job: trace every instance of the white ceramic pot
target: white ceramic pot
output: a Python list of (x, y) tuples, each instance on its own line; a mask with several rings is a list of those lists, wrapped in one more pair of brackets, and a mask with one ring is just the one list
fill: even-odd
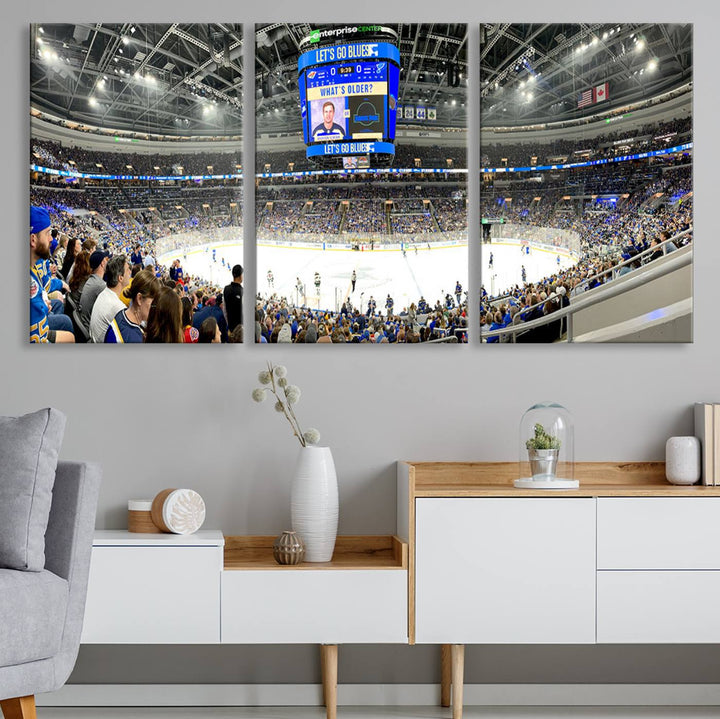
[(693, 436), (679, 436), (669, 438), (666, 443), (666, 477), (669, 482), (678, 485), (692, 485), (700, 479), (701, 473), (701, 448), (699, 439)]
[(331, 452), (328, 447), (307, 446), (301, 449), (291, 489), (291, 517), (292, 529), (299, 534), (305, 546), (304, 562), (326, 562), (332, 559), (337, 533), (338, 519), (338, 491), (336, 473)]

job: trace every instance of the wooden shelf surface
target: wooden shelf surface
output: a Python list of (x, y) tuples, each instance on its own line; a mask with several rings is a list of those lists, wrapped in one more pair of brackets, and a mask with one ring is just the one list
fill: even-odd
[(410, 497), (522, 497), (559, 496), (582, 497), (615, 496), (720, 496), (720, 486), (707, 486), (699, 485), (683, 486), (673, 485), (665, 480), (665, 462), (576, 462), (575, 467), (575, 478), (579, 480), (580, 488), (571, 490), (533, 490), (515, 488), (512, 483), (519, 475), (518, 462), (406, 462), (409, 468)]
[(338, 536), (332, 560), (324, 563), (306, 562), (292, 566), (279, 565), (274, 560), (272, 548), (275, 536), (230, 536), (225, 538), (224, 563), (224, 570), (268, 570), (291, 571), (326, 570), (384, 570), (408, 569), (408, 545), (395, 536), (383, 535), (368, 535), (366, 536)]

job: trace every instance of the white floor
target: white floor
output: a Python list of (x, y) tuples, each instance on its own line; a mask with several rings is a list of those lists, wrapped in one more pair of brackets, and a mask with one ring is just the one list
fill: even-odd
[[(326, 715), (323, 708), (291, 707), (274, 708), (270, 707), (238, 708), (43, 708), (38, 709), (38, 719), (197, 719), (206, 717), (210, 719), (324, 719)], [(655, 707), (649, 708), (623, 707), (464, 707), (464, 719), (705, 719), (711, 717), (720, 717), (720, 707)], [(451, 708), (413, 707), (338, 707), (338, 719), (450, 719), (452, 714)]]

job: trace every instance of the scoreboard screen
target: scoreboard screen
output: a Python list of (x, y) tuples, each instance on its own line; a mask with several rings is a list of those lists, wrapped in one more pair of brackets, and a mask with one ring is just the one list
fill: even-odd
[(394, 154), (394, 145), (399, 75), (399, 51), (395, 45), (382, 42), (361, 42), (316, 48), (302, 54), (298, 61), (298, 72), (300, 105), (304, 139), (308, 157), (381, 153)]

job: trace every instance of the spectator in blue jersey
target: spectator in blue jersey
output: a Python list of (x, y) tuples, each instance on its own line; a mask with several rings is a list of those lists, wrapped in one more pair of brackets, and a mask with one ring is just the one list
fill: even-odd
[[(57, 278), (52, 278), (47, 268), (46, 261), (50, 259), (51, 227), (50, 215), (43, 207), (30, 206), (30, 326), (29, 338), (31, 343), (73, 343), (75, 339), (71, 329), (72, 325), (52, 327), (49, 321), (49, 292), (68, 288), (66, 284)], [(71, 319), (63, 315), (66, 320)]]
[(345, 139), (346, 135), (345, 129), (334, 121), (335, 115), (335, 104), (331, 101), (327, 101), (322, 105), (323, 122), (317, 125), (312, 132), (313, 141), (334, 140), (338, 140)]
[(220, 329), (222, 343), (228, 343), (228, 324), (222, 309), (222, 302), (223, 296), (221, 292), (216, 296), (211, 296), (203, 308), (195, 312), (193, 318), (192, 323), (193, 327), (200, 331), (203, 323), (208, 317), (214, 317)]
[(125, 309), (119, 311), (110, 323), (104, 341), (106, 343), (142, 343), (144, 339), (144, 329), (152, 303), (158, 295), (160, 284), (151, 270), (146, 269), (139, 272), (133, 279), (129, 289), (130, 305)]
[(143, 258), (140, 245), (136, 244), (132, 253), (130, 259), (132, 265), (143, 265)]

